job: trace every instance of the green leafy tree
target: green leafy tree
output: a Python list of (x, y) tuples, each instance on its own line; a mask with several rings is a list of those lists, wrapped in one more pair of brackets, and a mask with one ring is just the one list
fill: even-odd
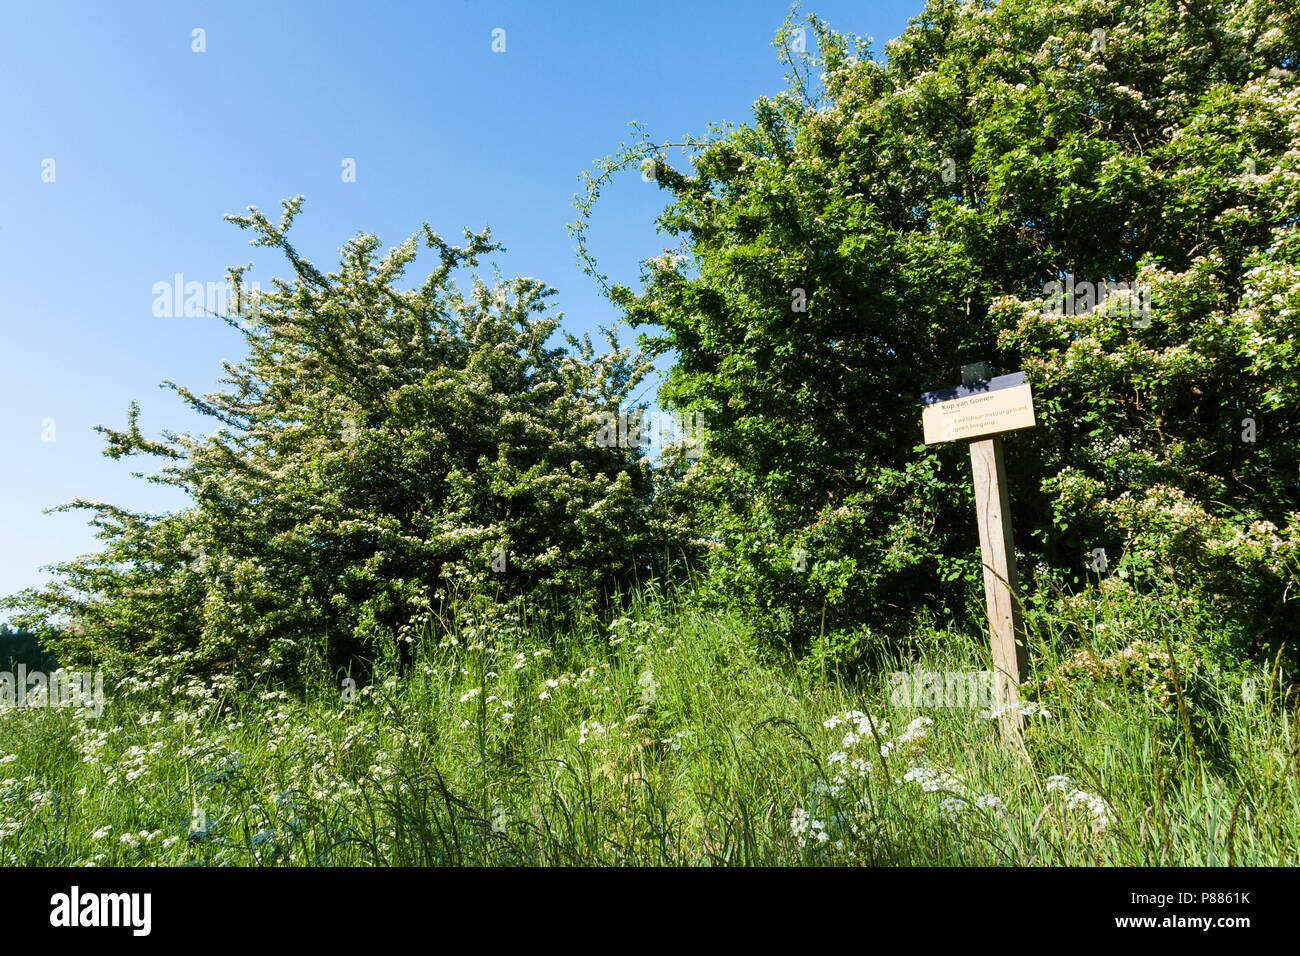
[[(633, 323), (656, 327), (648, 341), (681, 357), (665, 383), (665, 400), (708, 413), (711, 451), (691, 480), (702, 521), (716, 530), (712, 582), (757, 609), (775, 636), (800, 645), (821, 634), (827, 654), (857, 656), (922, 616), (978, 599), (978, 552), (965, 444), (920, 447), (919, 392), (956, 383), (961, 365), (988, 359), (1000, 373), (1025, 368), (1034, 387), (1039, 426), (1007, 443), (1023, 583), (1083, 585), (1092, 549), (1108, 549), (1110, 573), (1188, 594), (1233, 650), (1256, 649), (1296, 628), (1294, 592), (1300, 502), (1297, 321), (1300, 311), (1300, 87), (1300, 10), (1284, 0), (1106, 0), (933, 1), (878, 62), (866, 46), (809, 16), (808, 54), (793, 55), (791, 23), (776, 36), (791, 86), (754, 104), (754, 123), (691, 141), (690, 168), (674, 169), (664, 147), (643, 140), (611, 159), (591, 185), (648, 156), (671, 199), (658, 224), (682, 240), (679, 252), (648, 261), (640, 294), (620, 285), (608, 290)], [(1067, 300), (1049, 285), (1079, 280), (1114, 292), (1100, 304), (1082, 292)], [(1242, 441), (1247, 417), (1259, 427), (1255, 442)]]
[[(298, 254), (286, 236), (302, 201), (287, 199), (278, 225), (255, 209), (231, 221), (255, 233), (253, 244), (281, 249), (295, 274), (226, 319), (247, 341), (247, 359), (225, 366), (224, 391), (202, 396), (168, 382), (184, 402), (219, 426), (208, 436), (166, 433), (157, 441), (141, 433), (134, 403), (125, 430), (105, 428), (108, 456), (157, 455), (166, 464), (148, 480), (180, 487), (194, 505), (168, 516), (136, 513), (81, 498), (62, 507), (93, 510), (103, 552), (57, 566), (57, 583), (10, 598), (16, 621), (49, 632), (60, 658), (126, 661), (141, 655), (185, 671), (285, 672), (317, 660), (339, 669), (373, 657), (381, 644), (402, 643), (471, 602), (477, 614), (568, 613), (616, 595), (662, 567), (665, 542), (655, 500), (664, 489), (637, 448), (607, 447), (596, 440), (606, 413), (622, 403), (650, 365), (608, 336), (612, 351), (598, 355), (589, 339), (568, 338), (568, 349), (547, 347), (561, 320), (545, 310), (552, 291), (532, 278), (459, 292), (451, 273), (497, 248), (486, 231), (452, 246), (428, 229), (378, 257), (379, 239), (363, 234), (345, 244), (338, 272), (324, 274)], [(396, 286), (418, 249), (417, 237), (438, 254), (438, 265), (419, 289)], [(244, 302), (244, 267), (231, 270), (230, 280)]]

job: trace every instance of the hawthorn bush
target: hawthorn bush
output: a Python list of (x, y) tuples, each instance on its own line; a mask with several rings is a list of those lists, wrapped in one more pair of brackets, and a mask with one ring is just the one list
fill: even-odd
[[(607, 411), (620, 405), (649, 367), (609, 335), (610, 353), (597, 354), (589, 339), (568, 338), (568, 349), (546, 347), (561, 320), (545, 313), (550, 289), (530, 278), (459, 293), (450, 273), (498, 247), (484, 231), (453, 247), (425, 226), (422, 238), (440, 261), (421, 288), (403, 291), (396, 284), (418, 251), (416, 236), (376, 258), (379, 239), (363, 234), (344, 245), (339, 271), (325, 275), (297, 254), (286, 235), (302, 200), (287, 200), (278, 225), (256, 210), (230, 220), (256, 233), (253, 244), (281, 249), (295, 273), (253, 302), (255, 314), (224, 317), (247, 341), (248, 358), (226, 366), (225, 391), (204, 397), (167, 382), (193, 409), (220, 425), (210, 436), (168, 435), (156, 441), (141, 434), (133, 404), (126, 430), (105, 429), (110, 457), (158, 455), (166, 464), (151, 480), (181, 487), (194, 505), (170, 516), (144, 515), (82, 498), (62, 507), (92, 509), (104, 551), (57, 567), (57, 583), (9, 598), (16, 622), (40, 630), (63, 662), (151, 659), (183, 672), (221, 671), (292, 676), (305, 663), (353, 669), (467, 605), (480, 616), (563, 615), (613, 598), (662, 569), (670, 524), (659, 516), (659, 482), (637, 448), (603, 447), (594, 439)], [(241, 289), (245, 268), (231, 270), (231, 283)]]
[[(979, 600), (978, 552), (966, 445), (921, 446), (919, 392), (956, 383), (963, 364), (988, 360), (997, 372), (1025, 369), (1034, 387), (1039, 426), (1006, 443), (1023, 584), (1049, 592), (1086, 587), (1093, 549), (1107, 550), (1107, 572), (1148, 591), (1172, 588), (1211, 612), (1220, 649), (1231, 656), (1265, 650), (1300, 625), (1295, 606), (1300, 501), (1297, 318), (1300, 314), (1300, 86), (1300, 10), (1285, 0), (1006, 0), (998, 4), (933, 0), (878, 62), (867, 47), (809, 16), (802, 36), (788, 22), (775, 41), (790, 67), (788, 90), (756, 101), (753, 123), (688, 140), (681, 170), (648, 138), (624, 149), (592, 177), (579, 232), (601, 183), (623, 166), (647, 162), (671, 201), (658, 221), (681, 245), (647, 262), (642, 290), (606, 288), (655, 350), (677, 354), (663, 393), (669, 404), (704, 411), (710, 424), (709, 454), (690, 480), (699, 523), (714, 530), (710, 582), (723, 601), (743, 601), (777, 642), (850, 659), (882, 646), (881, 637)], [(1143, 297), (1051, 299), (1049, 283), (1138, 284)], [(1149, 322), (1116, 311), (1146, 297)]]

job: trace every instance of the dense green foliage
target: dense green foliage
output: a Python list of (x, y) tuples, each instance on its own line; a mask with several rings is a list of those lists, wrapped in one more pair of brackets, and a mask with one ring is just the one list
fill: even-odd
[[(1240, 0), (1214, 5), (1183, 0), (1006, 0), (997, 6), (937, 0), (875, 61), (867, 49), (811, 18), (804, 38), (788, 23), (776, 42), (791, 66), (791, 89), (755, 103), (753, 124), (695, 140), (688, 171), (672, 169), (666, 150), (644, 141), (609, 161), (604, 174), (652, 155), (658, 184), (672, 195), (659, 224), (683, 239), (679, 252), (648, 261), (644, 290), (610, 289), (632, 322), (656, 326), (655, 347), (676, 352), (664, 397), (673, 404), (706, 412), (710, 453), (688, 480), (699, 521), (719, 537), (710, 578), (725, 601), (756, 609), (771, 634), (800, 646), (817, 637), (829, 656), (856, 658), (919, 617), (955, 615), (980, 587), (966, 445), (920, 447), (919, 392), (956, 383), (963, 364), (989, 360), (999, 372), (1026, 369), (1034, 388), (1039, 426), (1006, 442), (1023, 585), (1029, 592), (1086, 585), (1092, 550), (1106, 549), (1108, 570), (1147, 590), (1176, 586), (1203, 614), (1223, 654), (1257, 652), (1300, 627), (1294, 599), (1300, 528), (1300, 351), (1295, 334), (1300, 325), (1300, 85), (1300, 12), (1290, 0)], [(1152, 307), (1142, 322), (1141, 296), (1053, 301), (1048, 282), (1137, 283)]]
[(291, 200), (278, 226), (257, 211), (233, 221), (256, 232), (255, 244), (282, 249), (294, 268), (294, 279), (259, 297), (253, 314), (225, 317), (246, 338), (248, 359), (226, 367), (225, 392), (203, 396), (172, 386), (191, 407), (221, 425), (205, 439), (173, 434), (158, 442), (142, 435), (133, 406), (128, 430), (106, 429), (111, 457), (148, 453), (168, 462), (151, 480), (176, 485), (193, 497), (193, 507), (166, 517), (134, 514), (102, 502), (78, 500), (64, 507), (92, 509), (106, 548), (98, 555), (61, 565), (56, 585), (17, 596), (15, 620), (45, 630), (61, 625), (50, 646), (66, 661), (154, 660), (183, 671), (277, 672), (289, 677), (305, 661), (321, 659), (338, 668), (371, 659), (380, 640), (408, 642), (428, 623), (445, 619), (454, 603), (516, 616), (540, 609), (553, 614), (616, 595), (663, 564), (653, 474), (636, 448), (601, 447), (595, 440), (604, 412), (619, 405), (647, 368), (610, 336), (610, 354), (569, 337), (570, 350), (547, 347), (560, 317), (539, 315), (552, 291), (530, 278), (461, 296), (450, 273), (495, 248), (487, 234), (469, 235), (465, 248), (450, 246), (425, 227), (424, 238), (441, 260), (422, 288), (402, 291), (395, 284), (418, 252), (415, 237), (374, 260), (379, 240), (366, 234), (346, 243), (339, 271), (326, 276), (298, 255), (285, 236), (301, 201)]

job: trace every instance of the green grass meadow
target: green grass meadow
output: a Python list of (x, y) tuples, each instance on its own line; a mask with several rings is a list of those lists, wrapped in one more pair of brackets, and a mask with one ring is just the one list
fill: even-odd
[(739, 619), (683, 599), (649, 596), (618, 619), (556, 636), (540, 625), (478, 626), (467, 620), (393, 650), (365, 685), (319, 680), (303, 695), (225, 680), (176, 682), (158, 674), (106, 674), (103, 713), (84, 707), (0, 707), (0, 864), (41, 866), (568, 865), (1294, 865), (1300, 861), (1300, 739), (1295, 702), (1274, 672), (1227, 674), (1194, 660), (1162, 657), (1160, 635), (1173, 647), (1193, 644), (1166, 603), (1133, 601), (1085, 622), (1030, 616), (1033, 670), (1021, 741), (1003, 739), (995, 716), (974, 706), (897, 707), (890, 673), (919, 669), (945, 673), (988, 669), (987, 647), (978, 632), (917, 635), (915, 656), (839, 674), (765, 655)]

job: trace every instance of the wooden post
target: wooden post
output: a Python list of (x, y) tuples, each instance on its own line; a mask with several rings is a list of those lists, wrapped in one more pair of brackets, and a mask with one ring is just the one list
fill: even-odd
[(1024, 719), (1019, 708), (1019, 685), (1027, 672), (1028, 656), (1023, 622), (1013, 594), (1018, 582), (1008, 492), (1001, 433), (1035, 426), (1031, 392), (1023, 371), (993, 378), (988, 363), (980, 362), (962, 367), (962, 386), (922, 394), (922, 422), (925, 444), (973, 438), (970, 448), (987, 611), (991, 636), (994, 702), (1001, 709), (1000, 726), (1007, 741), (1019, 741)]
[(1018, 706), (1018, 687), (1027, 669), (1027, 649), (1021, 615), (1013, 597), (1017, 573), (1009, 504), (1009, 496), (1001, 437), (996, 435), (970, 443), (970, 449), (987, 610), (991, 635), (995, 703), (1004, 708), (1000, 723), (1007, 737), (1019, 735), (1024, 722)]

